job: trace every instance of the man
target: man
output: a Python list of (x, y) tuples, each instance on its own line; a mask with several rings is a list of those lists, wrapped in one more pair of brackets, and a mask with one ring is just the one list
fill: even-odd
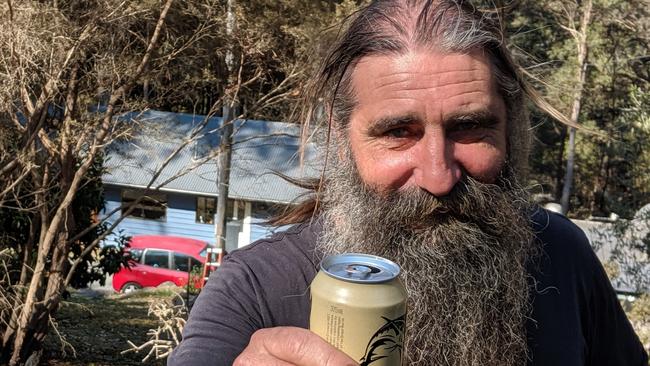
[(232, 253), (200, 294), (184, 332), (184, 340), (169, 359), (169, 365), (261, 365), (352, 365), (357, 363), (308, 330), (309, 286), (324, 255), (345, 252), (365, 252), (389, 258), (401, 265), (408, 298), (406, 354), (410, 365), (642, 365), (648, 361), (583, 233), (564, 218), (532, 206), (519, 183), (525, 175), (529, 130), (524, 104), (527, 89), (503, 44), (498, 24), (461, 1), (382, 0), (359, 11), (328, 57), (315, 84), (314, 100), (321, 97), (330, 102), (327, 133), (320, 139), (329, 159), (322, 181), (315, 185), (313, 197), (283, 219), (300, 223), (291, 229)]

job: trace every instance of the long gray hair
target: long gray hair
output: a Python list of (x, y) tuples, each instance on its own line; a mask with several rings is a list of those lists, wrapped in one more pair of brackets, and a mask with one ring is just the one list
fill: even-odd
[[(400, 55), (416, 47), (451, 53), (466, 53), (476, 50), (482, 50), (490, 60), (500, 93), (507, 108), (507, 165), (520, 182), (525, 182), (530, 142), (530, 125), (525, 104), (526, 97), (556, 118), (566, 123), (565, 118), (536, 94), (521, 75), (520, 69), (511, 56), (506, 46), (505, 37), (496, 12), (481, 12), (468, 1), (462, 0), (376, 0), (349, 17), (337, 41), (333, 44), (318, 73), (311, 82), (303, 113), (303, 146), (307, 141), (307, 136), (321, 136), (319, 143), (329, 149), (331, 132), (333, 128), (343, 137), (356, 101), (351, 82), (351, 75), (357, 63), (364, 57), (374, 55)], [(270, 223), (274, 224), (286, 224), (304, 221), (318, 212), (319, 194), (325, 183), (322, 178), (310, 181), (292, 181), (314, 193), (306, 200)], [(327, 160), (329, 150), (325, 154)]]

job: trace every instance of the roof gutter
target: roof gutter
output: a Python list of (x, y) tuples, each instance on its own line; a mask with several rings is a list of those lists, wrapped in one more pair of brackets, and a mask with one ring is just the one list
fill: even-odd
[[(214, 193), (193, 191), (162, 187), (156, 190), (154, 189), (151, 190), (157, 191), (190, 195), (195, 195), (207, 197), (213, 197), (217, 198), (218, 194)], [(233, 195), (229, 195), (228, 198), (233, 199), (249, 201), (260, 201), (269, 203), (284, 204), (292, 204), (292, 201), (286, 201), (263, 199), (254, 199), (249, 197), (245, 197)], [(102, 184), (109, 186), (115, 186), (132, 188), (143, 189), (147, 189), (147, 186), (125, 183), (109, 182), (105, 182)]]

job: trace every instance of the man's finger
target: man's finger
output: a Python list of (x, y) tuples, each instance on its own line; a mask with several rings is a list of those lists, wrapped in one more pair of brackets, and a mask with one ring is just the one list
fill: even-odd
[(290, 366), (294, 366), (294, 364), (278, 359), (270, 355), (266, 354), (254, 354), (250, 352), (243, 352), (240, 356), (235, 359), (232, 366)]
[(342, 352), (335, 348), (317, 335), (305, 329), (292, 327), (278, 327), (274, 328), (263, 329), (256, 332), (251, 339), (251, 344), (256, 343), (258, 347), (262, 347), (262, 352), (270, 354), (276, 358), (297, 366), (357, 366), (356, 362)]

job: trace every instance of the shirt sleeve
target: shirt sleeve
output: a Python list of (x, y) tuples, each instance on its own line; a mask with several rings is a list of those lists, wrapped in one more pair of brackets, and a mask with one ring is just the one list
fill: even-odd
[(247, 345), (252, 334), (261, 327), (261, 318), (256, 299), (254, 279), (250, 274), (250, 269), (242, 262), (226, 257), (221, 267), (215, 271), (198, 297), (190, 314), (188, 321), (183, 330), (183, 339), (170, 356), (167, 363), (168, 366), (182, 365), (186, 366), (231, 365), (235, 359)]
[(612, 365), (631, 366), (648, 365), (647, 356), (618, 300), (615, 292), (599, 260), (592, 249), (584, 232), (563, 216), (540, 210), (535, 218), (538, 238), (543, 250), (530, 270), (533, 275), (534, 300), (531, 321), (527, 324), (532, 358), (528, 365), (542, 366), (551, 365), (573, 365), (606, 366)]
[(589, 343), (588, 365), (599, 365), (644, 366), (648, 365), (648, 356), (624, 312), (613, 288), (603, 268), (594, 253), (590, 251), (589, 255), (593, 264), (592, 281), (592, 290), (589, 297), (587, 312), (588, 316), (587, 323), (589, 324), (586, 337)]

